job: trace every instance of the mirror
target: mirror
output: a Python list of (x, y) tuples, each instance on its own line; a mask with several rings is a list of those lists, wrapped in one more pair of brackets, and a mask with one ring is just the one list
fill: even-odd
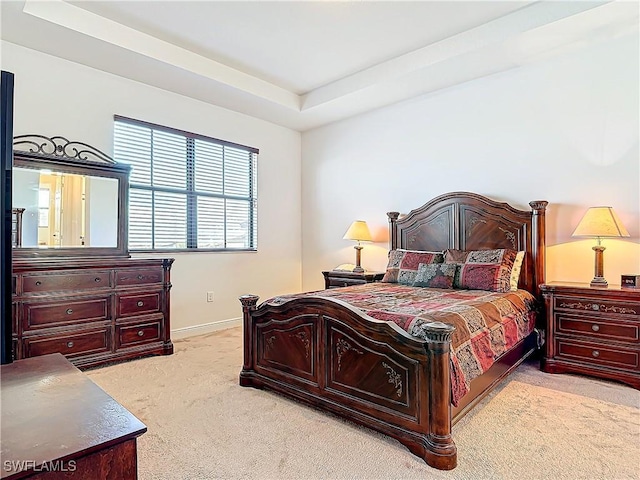
[(61, 172), (48, 169), (39, 170), (24, 168), (14, 168), (13, 173), (13, 208), (23, 209), (21, 227), (21, 245), (15, 245), (20, 248), (103, 247), (116, 247), (118, 231), (118, 179)]
[(103, 153), (79, 142), (70, 142), (62, 137), (29, 136), (14, 137), (14, 155), (12, 208), (15, 217), (12, 227), (16, 229), (13, 244), (15, 257), (82, 256), (109, 255), (128, 256), (126, 218), (127, 207), (129, 166), (116, 163)]

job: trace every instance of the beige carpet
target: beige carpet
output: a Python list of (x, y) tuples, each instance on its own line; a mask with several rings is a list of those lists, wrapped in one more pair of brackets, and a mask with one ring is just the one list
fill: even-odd
[(173, 356), (148, 358), (89, 371), (89, 377), (148, 425), (148, 432), (138, 440), (140, 480), (163, 479), (373, 479), (568, 479), (640, 479), (640, 392), (622, 385), (570, 375), (549, 375), (541, 372), (532, 364), (522, 365), (499, 390), (490, 396), (454, 427), (453, 435), (458, 447), (458, 467), (449, 473), (432, 469), (393, 439), (265, 391), (239, 387), (237, 381), (242, 359), (240, 327), (176, 342), (176, 352)]

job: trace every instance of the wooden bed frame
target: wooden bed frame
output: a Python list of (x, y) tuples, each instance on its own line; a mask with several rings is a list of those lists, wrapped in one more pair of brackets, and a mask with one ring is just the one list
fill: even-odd
[[(277, 305), (263, 303), (258, 308), (255, 294), (239, 297), (243, 306), (244, 362), (239, 385), (269, 389), (394, 437), (433, 467), (446, 470), (456, 468), (457, 451), (451, 435), (452, 426), (528, 356), (534, 351), (537, 345), (537, 330), (524, 339), (497, 361), (487, 372), (472, 381), (470, 391), (454, 409), (450, 401), (450, 340), (454, 327), (438, 322), (426, 325), (427, 341), (411, 336), (394, 323), (376, 320), (342, 301), (311, 296), (293, 299)], [(531, 211), (522, 211), (473, 193), (456, 192), (439, 196), (403, 217), (397, 212), (389, 212), (390, 247), (416, 250), (475, 249), (508, 248), (526, 251), (519, 286), (539, 297), (539, 285), (544, 283), (545, 227), (546, 200), (530, 202)]]

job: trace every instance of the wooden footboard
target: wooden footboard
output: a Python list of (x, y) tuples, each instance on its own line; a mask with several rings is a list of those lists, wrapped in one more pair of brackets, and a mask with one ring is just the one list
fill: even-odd
[(289, 300), (277, 305), (266, 303), (257, 308), (258, 296), (246, 295), (240, 298), (243, 307), (244, 347), (244, 362), (239, 385), (271, 389), (396, 438), (429, 465), (439, 469), (453, 469), (457, 463), (457, 451), (451, 436), (450, 371), (450, 339), (454, 327), (441, 323), (429, 323), (425, 329), (428, 339), (424, 341), (411, 336), (393, 323), (376, 320), (340, 300), (308, 296)]

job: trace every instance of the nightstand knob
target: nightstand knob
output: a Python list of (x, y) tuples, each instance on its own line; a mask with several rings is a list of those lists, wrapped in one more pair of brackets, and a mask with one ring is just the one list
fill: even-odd
[(137, 304), (138, 307), (140, 307), (144, 306), (144, 302), (142, 301), (138, 301)]
[(141, 337), (144, 336), (144, 332), (143, 330), (139, 330), (137, 333), (137, 335)]
[(67, 346), (68, 348), (72, 348), (74, 346), (74, 342), (73, 341), (69, 341), (68, 343), (67, 341)]
[(596, 358), (599, 357), (600, 353), (598, 350), (593, 350), (592, 355), (592, 356)]
[(348, 286), (347, 282), (344, 282), (343, 286), (346, 287)]
[(595, 324), (593, 325), (591, 326), (593, 327), (591, 327), (594, 332), (598, 332), (600, 329), (599, 325)]
[(596, 311), (598, 311), (600, 307), (598, 307), (600, 306), (596, 304), (592, 304), (592, 309)]

